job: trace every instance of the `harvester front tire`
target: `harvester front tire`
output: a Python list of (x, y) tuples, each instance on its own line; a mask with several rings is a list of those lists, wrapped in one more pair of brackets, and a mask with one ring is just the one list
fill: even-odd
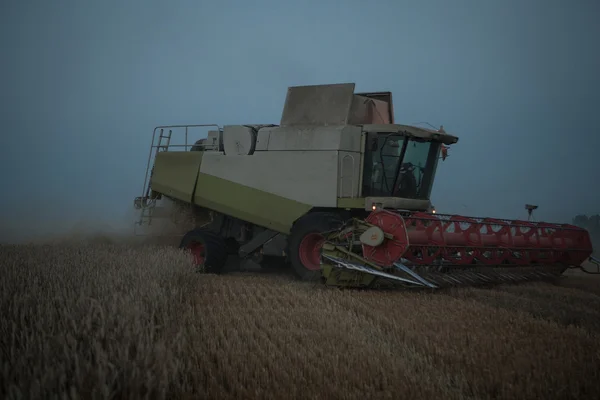
[(224, 238), (213, 232), (200, 229), (189, 231), (182, 239), (179, 248), (183, 250), (191, 250), (199, 247), (203, 248), (203, 253), (204, 262), (203, 269), (205, 273), (221, 274), (228, 258), (227, 244)]
[[(320, 233), (337, 229), (341, 227), (345, 221), (337, 214), (329, 212), (315, 212), (307, 215), (298, 220), (293, 227), (288, 240), (288, 256), (296, 275), (303, 281), (316, 281), (321, 279), (321, 272), (319, 260), (320, 256), (320, 244), (324, 238)], [(307, 253), (307, 248), (312, 250)]]

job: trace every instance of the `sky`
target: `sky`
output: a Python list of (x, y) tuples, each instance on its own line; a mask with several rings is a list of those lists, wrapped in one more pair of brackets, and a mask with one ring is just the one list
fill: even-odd
[(575, 214), (600, 214), (600, 133), (600, 54), (598, 50), (600, 3), (586, 0), (424, 1), (211, 1), (67, 1), (3, 0), (0, 4), (0, 119), (3, 129), (0, 150), (0, 240), (64, 231), (77, 224), (92, 227), (129, 226), (133, 199), (141, 193), (153, 127), (160, 125), (213, 123), (220, 124), (279, 123), (287, 86), (355, 82), (357, 91), (393, 91), (396, 122), (407, 124), (427, 122), (460, 137), (446, 161), (440, 164), (431, 198), (439, 212), (506, 218), (526, 218), (525, 202), (539, 205), (537, 219), (568, 223)]

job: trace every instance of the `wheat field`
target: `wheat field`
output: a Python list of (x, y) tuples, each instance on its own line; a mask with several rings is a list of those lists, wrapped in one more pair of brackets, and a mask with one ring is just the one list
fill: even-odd
[(286, 271), (233, 272), (220, 276), (194, 273), (187, 256), (168, 246), (101, 243), (0, 246), (0, 346), (1, 352), (0, 397), (10, 399), (188, 399), (317, 399), (492, 399), (599, 399), (600, 395), (600, 286), (598, 279), (570, 275), (557, 285), (543, 283), (453, 290), (433, 293), (417, 292), (340, 290), (297, 281)]

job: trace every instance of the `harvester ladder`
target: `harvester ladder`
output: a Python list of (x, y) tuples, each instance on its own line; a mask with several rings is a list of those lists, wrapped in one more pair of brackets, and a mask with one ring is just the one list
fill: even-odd
[[(151, 151), (151, 155), (148, 163), (148, 167), (146, 171), (146, 175), (144, 185), (144, 196), (147, 197), (150, 195), (150, 180), (152, 176), (154, 168), (150, 169), (149, 170), (149, 166), (154, 164), (157, 154), (162, 151), (168, 151), (169, 146), (172, 134), (172, 129), (169, 129), (167, 134), (164, 133), (164, 129), (161, 128), (159, 133), (158, 140), (156, 145), (152, 145)], [(154, 148), (154, 153), (152, 156), (152, 151)]]
[[(149, 156), (143, 190), (143, 198), (149, 198), (151, 189), (150, 182), (154, 169), (153, 165), (157, 155), (160, 152), (164, 152), (168, 151), (172, 135), (172, 129), (169, 129), (166, 133), (164, 128), (160, 128), (156, 145), (152, 143)], [(140, 218), (137, 224), (140, 225), (151, 225), (154, 207), (152, 206), (141, 208)], [(153, 168), (149, 168), (151, 164)]]
[[(216, 124), (195, 124), (193, 125), (178, 125), (158, 126), (154, 128), (151, 145), (149, 151), (145, 176), (142, 192), (142, 196), (136, 198), (136, 208), (141, 208), (140, 217), (134, 226), (150, 225), (155, 211), (156, 199), (150, 198), (151, 192), (151, 184), (150, 184), (154, 169), (154, 163), (158, 153), (167, 151), (174, 148), (182, 148), (186, 151), (194, 145), (189, 142), (189, 128), (214, 127), (217, 131), (221, 132), (221, 128)], [(174, 129), (179, 129), (178, 132), (182, 132), (184, 136), (184, 140), (183, 144), (179, 144), (177, 140), (173, 145), (171, 141)], [(136, 229), (133, 230), (137, 233)]]

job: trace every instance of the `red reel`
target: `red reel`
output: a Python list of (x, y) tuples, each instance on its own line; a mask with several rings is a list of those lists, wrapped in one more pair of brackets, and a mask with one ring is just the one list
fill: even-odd
[(371, 213), (365, 221), (369, 223), (378, 226), (385, 233), (393, 235), (393, 239), (385, 239), (381, 245), (374, 247), (363, 244), (363, 257), (368, 260), (384, 267), (391, 267), (395, 262), (401, 258), (409, 246), (408, 237), (404, 220), (401, 215), (385, 210), (376, 210)]

